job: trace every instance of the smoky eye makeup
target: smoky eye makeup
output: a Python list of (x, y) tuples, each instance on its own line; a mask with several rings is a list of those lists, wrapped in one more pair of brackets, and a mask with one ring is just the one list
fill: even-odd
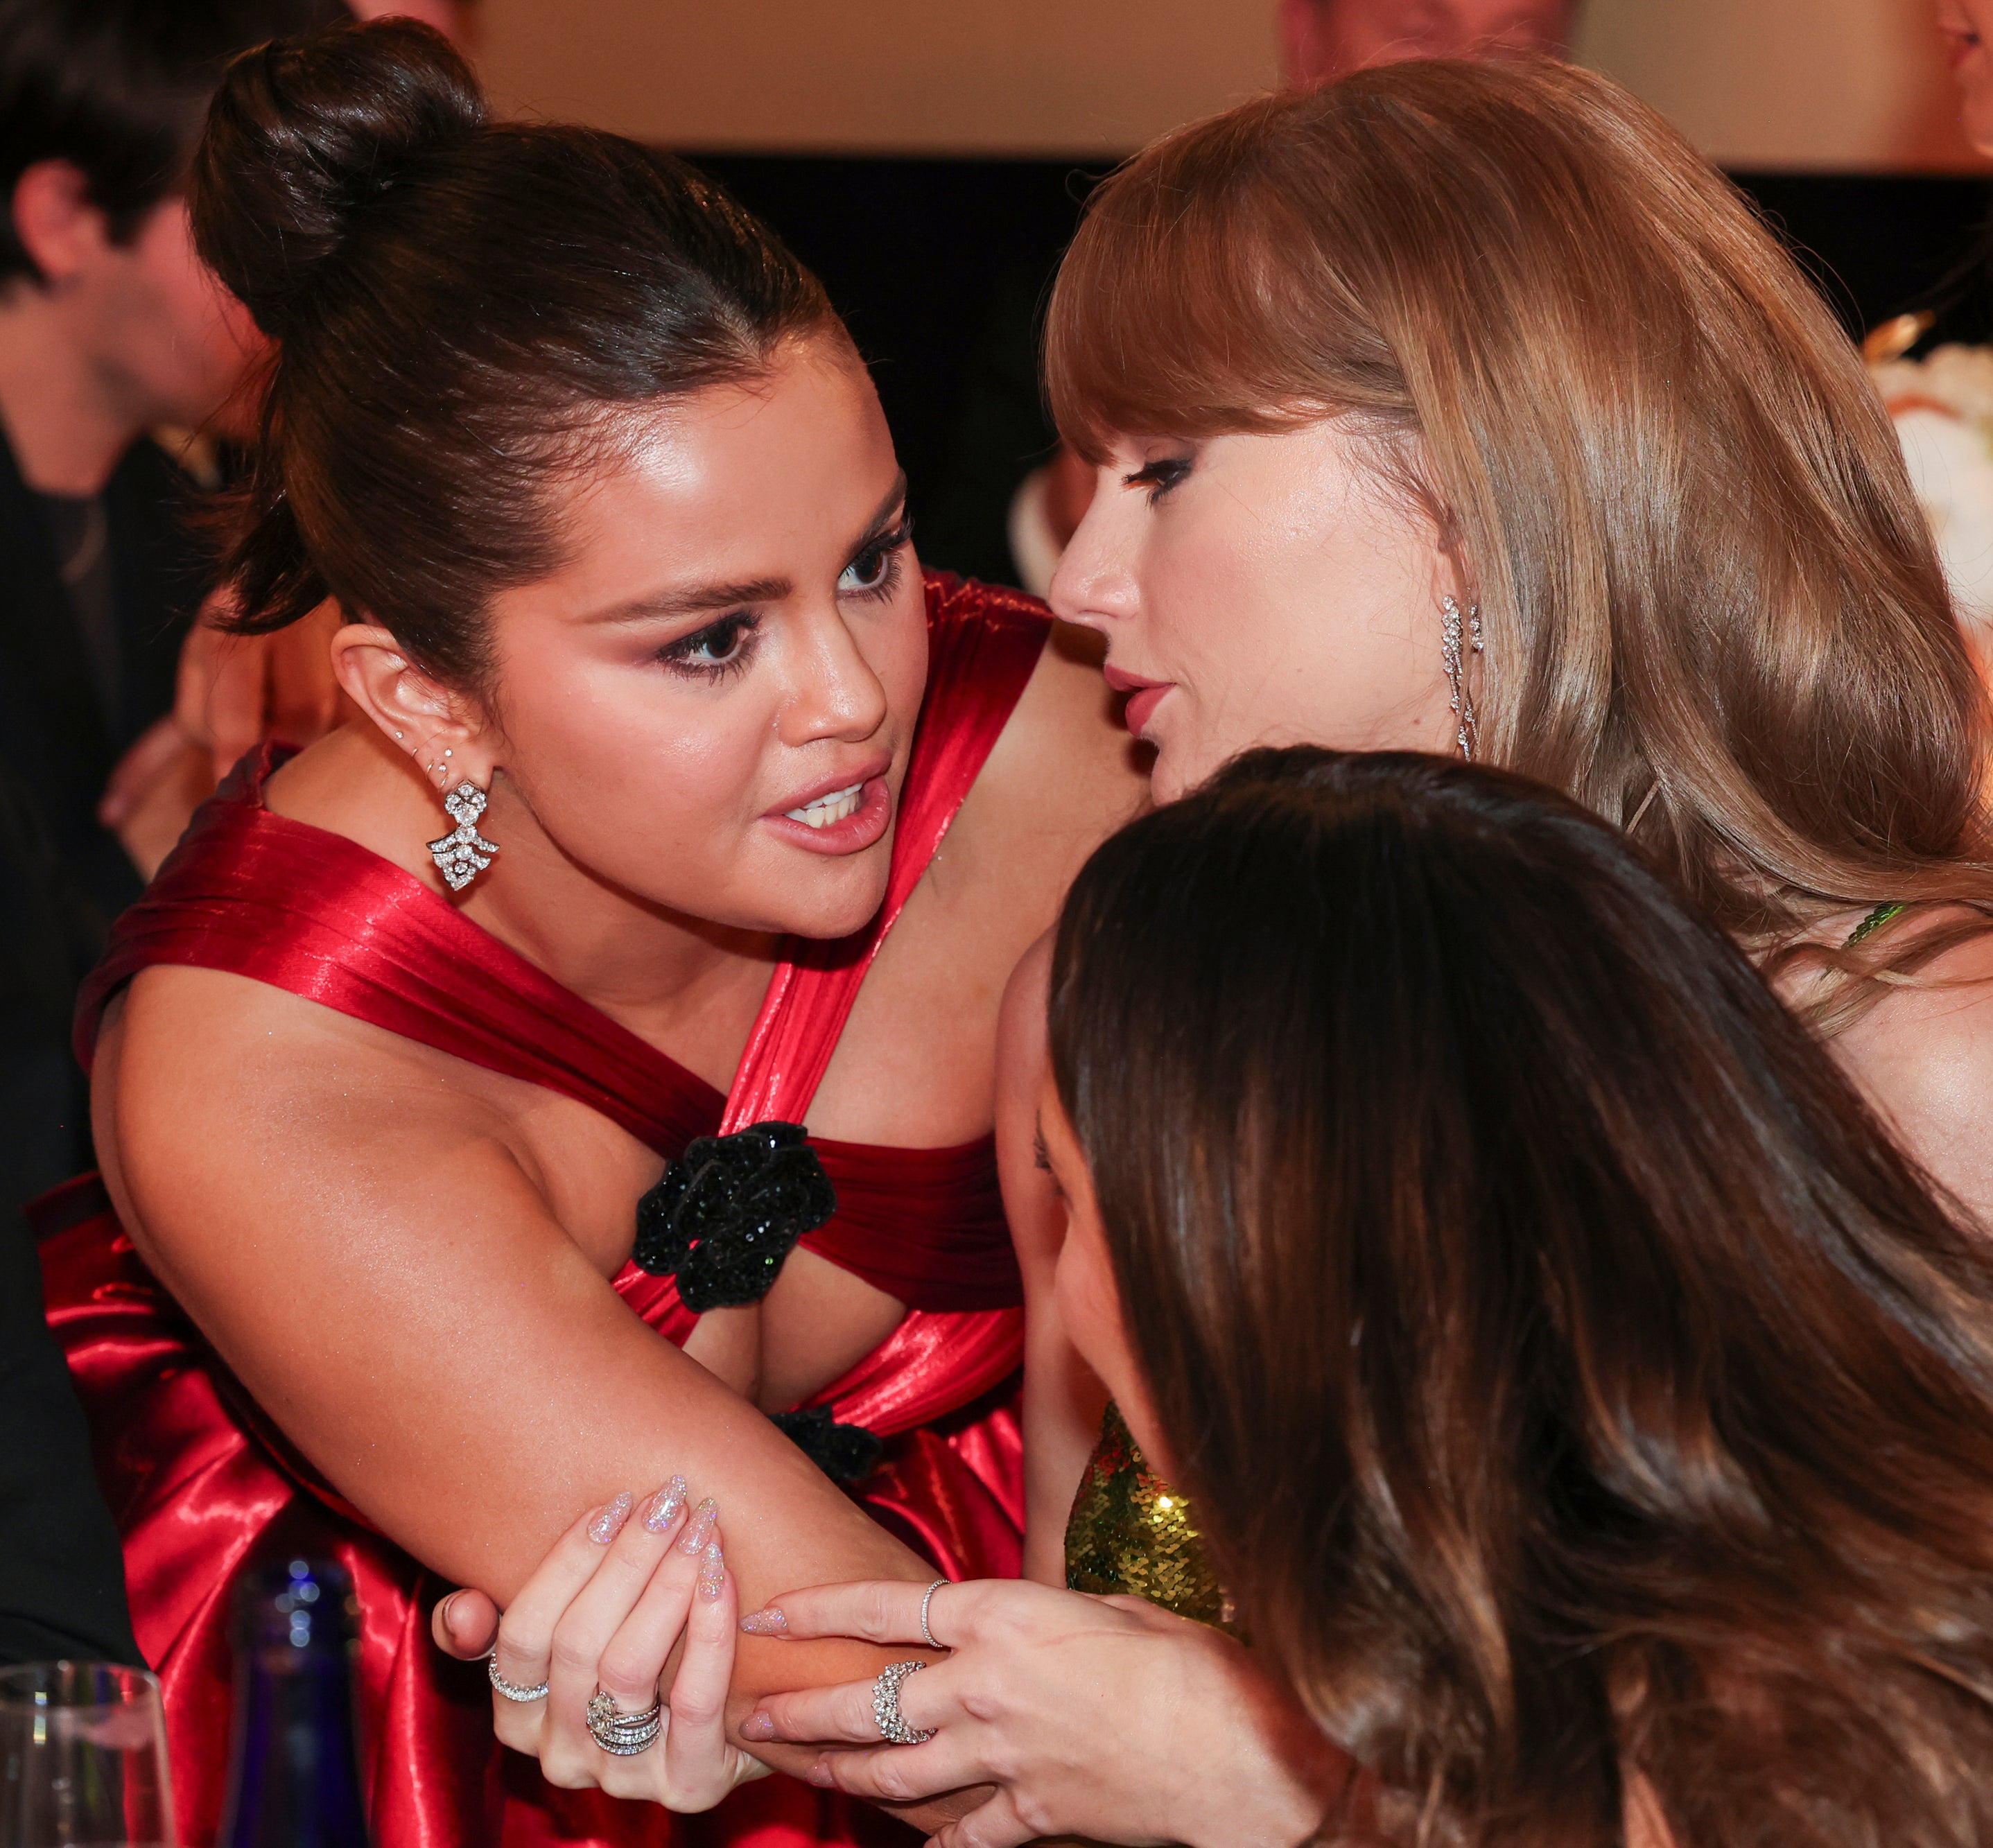
[(1139, 468), (1122, 476), (1124, 487), (1144, 489), (1151, 505), (1161, 500), (1191, 473), (1194, 464), (1194, 456), (1188, 453), (1153, 458)]
[(750, 612), (732, 612), (658, 649), (656, 658), (672, 671), (693, 678), (717, 681), (744, 671), (754, 651), (761, 619)]
[(911, 516), (903, 511), (894, 524), (870, 538), (848, 563), (838, 585), (840, 593), (879, 599), (890, 597), (898, 586), (904, 552), (911, 541), (913, 528)]

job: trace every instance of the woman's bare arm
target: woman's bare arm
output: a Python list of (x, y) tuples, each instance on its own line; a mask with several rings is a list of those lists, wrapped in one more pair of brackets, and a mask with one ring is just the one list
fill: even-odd
[[(549, 1208), (546, 1183), (476, 1073), (302, 999), (216, 971), (154, 969), (141, 975), (101, 1047), (94, 1086), (97, 1135), (113, 1195), (138, 1248), (256, 1399), (335, 1488), (400, 1544), (444, 1576), (507, 1601), (580, 1509), (682, 1473), (719, 1498), (728, 1523), (730, 1563), (747, 1596), (757, 1598), (805, 1573), (926, 1577), (924, 1563), (864, 1516), (748, 1404), (635, 1317)], [(534, 1093), (526, 1108), (570, 1111), (600, 1129), (600, 1160), (628, 1162), (627, 1139), (566, 1101)], [(736, 1698), (775, 1686), (764, 1645), (742, 1649)], [(877, 1672), (879, 1651), (811, 1665), (826, 1679)]]

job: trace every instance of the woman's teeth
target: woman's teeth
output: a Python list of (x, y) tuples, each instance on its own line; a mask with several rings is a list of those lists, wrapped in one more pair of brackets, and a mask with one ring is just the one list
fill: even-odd
[(786, 817), (819, 829), (848, 818), (862, 806), (863, 783), (818, 798), (808, 806), (786, 811)]

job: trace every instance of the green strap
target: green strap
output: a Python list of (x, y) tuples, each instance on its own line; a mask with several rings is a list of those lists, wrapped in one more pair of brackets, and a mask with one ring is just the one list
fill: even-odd
[(1905, 910), (1906, 904), (1902, 901), (1891, 901), (1877, 905), (1855, 927), (1844, 941), (1844, 949), (1853, 948)]

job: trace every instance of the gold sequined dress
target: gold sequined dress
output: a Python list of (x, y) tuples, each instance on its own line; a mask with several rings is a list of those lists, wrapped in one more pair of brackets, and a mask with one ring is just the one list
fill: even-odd
[(1188, 1501), (1150, 1471), (1115, 1405), (1109, 1403), (1099, 1437), (1069, 1518), (1065, 1538), (1066, 1580), (1070, 1589), (1092, 1594), (1134, 1594), (1198, 1622), (1229, 1628), (1230, 1604), (1208, 1563)]

